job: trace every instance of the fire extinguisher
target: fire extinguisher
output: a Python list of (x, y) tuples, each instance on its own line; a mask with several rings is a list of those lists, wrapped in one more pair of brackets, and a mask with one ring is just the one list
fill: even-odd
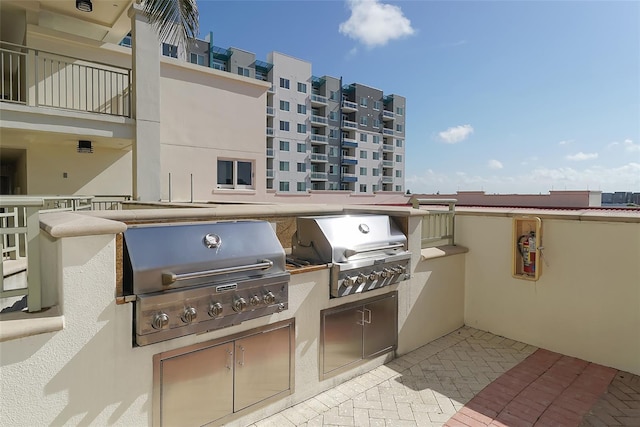
[(532, 231), (528, 234), (522, 235), (518, 238), (517, 244), (517, 248), (519, 252), (522, 257), (523, 263), (523, 272), (528, 275), (535, 275), (536, 249), (536, 244), (535, 233), (536, 232)]

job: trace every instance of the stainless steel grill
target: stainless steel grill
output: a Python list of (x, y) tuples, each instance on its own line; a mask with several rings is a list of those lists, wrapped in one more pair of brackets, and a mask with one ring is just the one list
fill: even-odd
[(190, 334), (204, 332), (237, 324), (247, 320), (288, 309), (288, 290), (289, 274), (285, 268), (285, 253), (269, 223), (262, 221), (230, 221), (226, 222), (139, 226), (132, 226), (124, 232), (124, 259), (123, 278), (125, 294), (135, 295), (134, 322), (135, 344), (145, 345)]
[(409, 278), (411, 253), (407, 249), (407, 238), (387, 215), (343, 215), (345, 216), (297, 217), (297, 230), (292, 239), (292, 256), (315, 263), (331, 263), (331, 296), (338, 297), (383, 287)]

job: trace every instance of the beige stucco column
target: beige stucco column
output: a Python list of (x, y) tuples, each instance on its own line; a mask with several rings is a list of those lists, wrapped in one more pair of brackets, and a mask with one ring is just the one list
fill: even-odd
[(132, 112), (136, 122), (136, 129), (133, 147), (133, 195), (135, 200), (150, 201), (160, 201), (160, 72), (160, 62), (159, 41), (156, 31), (149, 23), (145, 13), (138, 5), (134, 5), (129, 11), (129, 15), (132, 21), (132, 63), (133, 73)]

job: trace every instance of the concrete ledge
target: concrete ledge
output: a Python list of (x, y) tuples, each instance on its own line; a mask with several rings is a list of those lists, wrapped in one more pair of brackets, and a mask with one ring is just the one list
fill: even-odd
[(434, 247), (421, 249), (421, 261), (460, 254), (466, 253), (469, 251), (466, 247), (458, 245), (455, 246), (451, 245), (447, 245), (445, 246)]
[(59, 331), (64, 329), (64, 317), (60, 312), (59, 307), (55, 306), (44, 311), (36, 313), (17, 312), (11, 313), (5, 313), (0, 316), (0, 342), (12, 340), (40, 334)]
[(53, 212), (40, 214), (40, 228), (55, 238), (87, 236), (109, 234), (116, 234), (125, 231), (127, 227), (124, 223), (109, 220), (70, 212)]

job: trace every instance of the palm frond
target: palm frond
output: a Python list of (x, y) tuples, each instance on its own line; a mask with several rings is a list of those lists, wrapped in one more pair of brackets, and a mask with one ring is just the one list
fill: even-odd
[(148, 15), (150, 21), (158, 33), (160, 40), (167, 43), (176, 44), (180, 42), (186, 43), (188, 39), (194, 38), (198, 35), (199, 27), (199, 15), (196, 0), (144, 0), (144, 10)]

